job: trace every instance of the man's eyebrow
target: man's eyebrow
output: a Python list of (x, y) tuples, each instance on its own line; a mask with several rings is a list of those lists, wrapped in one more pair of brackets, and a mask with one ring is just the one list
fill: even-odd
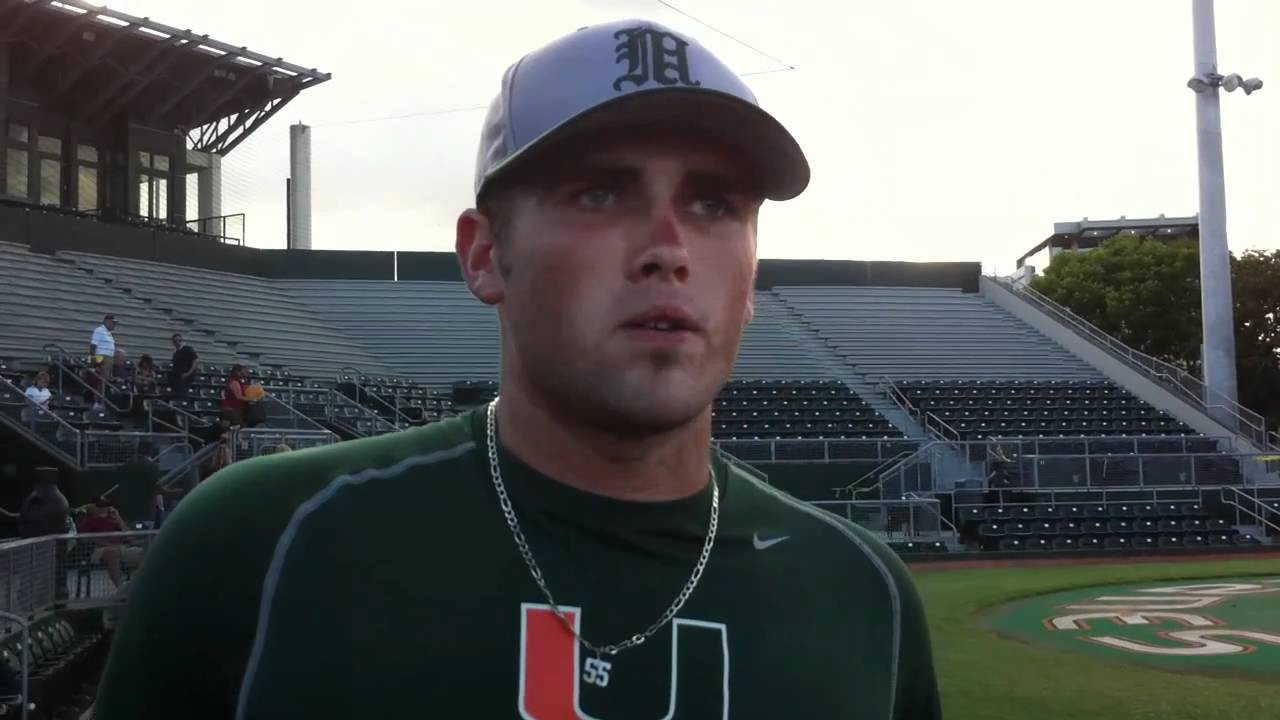
[(761, 195), (755, 181), (751, 178), (742, 174), (707, 170), (691, 170), (686, 175), (684, 183), (695, 188), (706, 189), (712, 189), (733, 194), (754, 195)]
[(582, 180), (607, 181), (623, 183), (636, 182), (642, 179), (643, 173), (639, 167), (621, 162), (589, 158), (565, 161), (551, 168), (548, 173), (550, 181), (561, 183)]

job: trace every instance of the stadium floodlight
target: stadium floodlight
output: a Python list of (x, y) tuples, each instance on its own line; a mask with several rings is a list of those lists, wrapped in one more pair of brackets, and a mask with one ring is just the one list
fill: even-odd
[(1234, 332), (1235, 326), (1225, 212), (1225, 190), (1219, 98), (1219, 87), (1231, 92), (1239, 87), (1248, 95), (1262, 87), (1262, 81), (1256, 77), (1245, 80), (1238, 74), (1222, 75), (1217, 72), (1217, 60), (1214, 0), (1191, 0), (1195, 75), (1186, 84), (1195, 94), (1199, 195), (1199, 228), (1202, 324), (1202, 364), (1206, 407), (1215, 409), (1209, 413), (1231, 430), (1243, 431), (1237, 399), (1236, 354)]
[(1207, 92), (1223, 83), (1223, 77), (1215, 73), (1202, 73), (1194, 76), (1187, 81), (1187, 86), (1198, 94)]

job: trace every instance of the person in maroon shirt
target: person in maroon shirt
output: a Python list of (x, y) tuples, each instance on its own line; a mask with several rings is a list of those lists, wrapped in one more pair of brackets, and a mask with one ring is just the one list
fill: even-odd
[(244, 426), (245, 419), (244, 415), (249, 402), (245, 392), (244, 382), (246, 374), (246, 368), (241, 364), (234, 364), (224, 389), (220, 417), (227, 426)]
[[(104, 565), (108, 575), (115, 587), (120, 588), (124, 581), (123, 566), (137, 567), (141, 561), (144, 550), (140, 547), (127, 545), (124, 537), (95, 538), (88, 542), (92, 550), (89, 559), (90, 565)], [(77, 531), (81, 534), (112, 533), (126, 532), (128, 528), (114, 506), (107, 500), (99, 498), (94, 503), (88, 513), (81, 518), (77, 525)]]

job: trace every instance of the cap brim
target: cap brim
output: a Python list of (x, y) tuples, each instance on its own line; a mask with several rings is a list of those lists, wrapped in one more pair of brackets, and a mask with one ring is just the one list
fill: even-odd
[(651, 129), (711, 138), (728, 146), (748, 164), (764, 198), (777, 201), (792, 199), (802, 193), (809, 183), (811, 169), (798, 143), (782, 124), (761, 108), (733, 95), (713, 90), (682, 87), (670, 87), (630, 93), (598, 105), (561, 123), (508, 157), (488, 172), (481, 189), (533, 155), (581, 135), (623, 128), (638, 130)]

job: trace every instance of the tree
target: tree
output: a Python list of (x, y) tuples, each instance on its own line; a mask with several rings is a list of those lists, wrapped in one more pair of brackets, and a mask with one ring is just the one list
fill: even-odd
[[(1199, 375), (1201, 331), (1198, 245), (1190, 240), (1165, 242), (1121, 233), (1090, 252), (1059, 253), (1044, 274), (1033, 281), (1031, 286), (1131, 347)], [(1280, 418), (1280, 253), (1251, 250), (1232, 260), (1236, 329), (1238, 394), (1241, 404), (1265, 415), (1273, 426)]]

